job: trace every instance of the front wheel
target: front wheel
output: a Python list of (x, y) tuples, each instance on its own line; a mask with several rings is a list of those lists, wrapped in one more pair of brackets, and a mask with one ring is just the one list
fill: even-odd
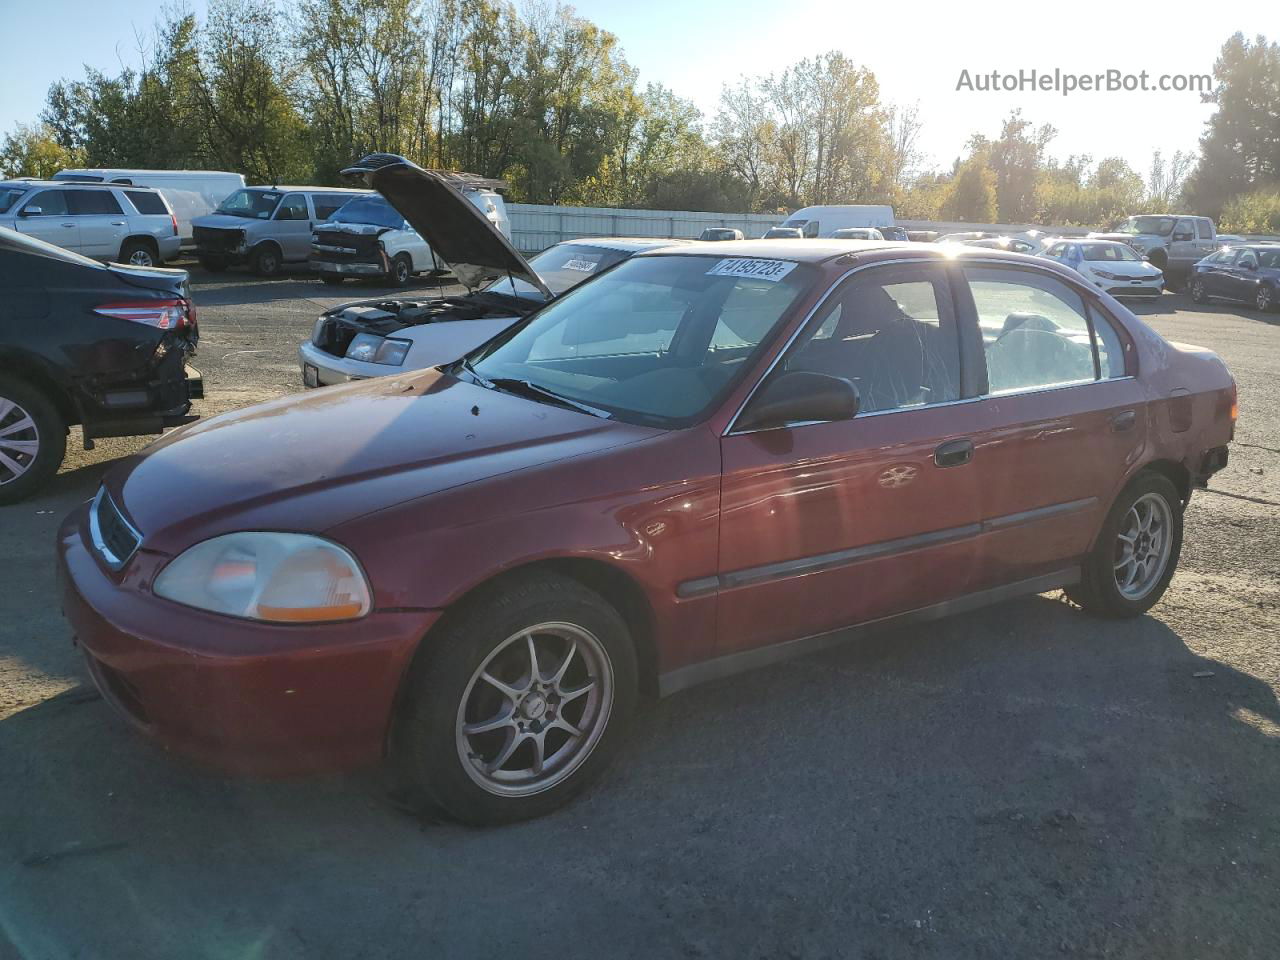
[(407, 697), (393, 735), (393, 757), (413, 797), (464, 822), (482, 826), (539, 817), (562, 806), (596, 780), (620, 745), (637, 699), (637, 659), (626, 624), (611, 605), (576, 581), (554, 574), (541, 574), (508, 581), (453, 615), (442, 630), (427, 637), (408, 679)]
[(1204, 303), (1208, 300), (1203, 279), (1197, 278), (1192, 283), (1190, 289), (1190, 295), (1192, 300), (1197, 303)]
[(389, 278), (392, 285), (396, 287), (402, 287), (407, 285), (412, 276), (412, 263), (407, 254), (399, 254), (392, 260)]
[(66, 425), (53, 402), (43, 393), (22, 380), (0, 375), (0, 504), (14, 503), (34, 493), (56, 473), (65, 455)]
[(1102, 528), (1098, 541), (1083, 565), (1081, 582), (1066, 590), (1069, 598), (1088, 612), (1115, 618), (1140, 616), (1156, 604), (1168, 587), (1179, 559), (1183, 533), (1183, 504), (1172, 483), (1159, 473), (1145, 472), (1135, 478), (1115, 502)]
[(264, 277), (271, 277), (278, 274), (282, 264), (280, 252), (269, 242), (259, 247), (253, 254), (251, 261), (252, 268), (257, 275)]
[(1264, 283), (1259, 285), (1255, 295), (1255, 306), (1258, 311), (1263, 312), (1270, 312), (1273, 308), (1275, 301), (1275, 295), (1271, 288)]

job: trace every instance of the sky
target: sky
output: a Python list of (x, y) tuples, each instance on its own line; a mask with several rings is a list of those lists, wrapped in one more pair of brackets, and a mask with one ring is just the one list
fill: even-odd
[[(1250, 37), (1276, 26), (1272, 4), (1159, 3), (1145, 4), (948, 2), (860, 3), (850, 0), (579, 0), (577, 11), (618, 36), (627, 59), (639, 70), (641, 82), (661, 82), (711, 115), (723, 85), (747, 76), (780, 72), (799, 59), (836, 49), (875, 73), (886, 103), (918, 106), (923, 124), (920, 144), (932, 166), (949, 167), (973, 132), (997, 136), (1003, 118), (1015, 107), (1036, 124), (1049, 123), (1059, 131), (1048, 149), (1053, 157), (1122, 155), (1140, 173), (1146, 174), (1153, 150), (1194, 150), (1211, 110), (1195, 92), (1126, 91), (1062, 92), (1035, 90), (985, 92), (956, 88), (966, 69), (974, 87), (989, 72), (1091, 75), (1111, 70), (1134, 75), (1146, 70), (1153, 85), (1164, 75), (1210, 74), (1221, 44), (1237, 30)], [(51, 82), (82, 76), (82, 64), (112, 72), (137, 63), (137, 33), (147, 33), (164, 3), (160, 0), (47, 0), (39, 4), (0, 0), (6, 37), (39, 35), (57, 21), (58, 55), (39, 44), (10, 43), (0, 85), (0, 134), (37, 117)], [(201, 14), (206, 0), (189, 0), (188, 6)]]

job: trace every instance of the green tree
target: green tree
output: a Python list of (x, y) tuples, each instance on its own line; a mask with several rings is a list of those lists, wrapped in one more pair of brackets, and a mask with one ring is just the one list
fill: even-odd
[(74, 150), (68, 149), (58, 142), (50, 128), (44, 125), (29, 125), (19, 124), (15, 130), (5, 136), (0, 146), (0, 174), (10, 177), (24, 177), (47, 178), (62, 169), (79, 166), (81, 162), (80, 155)]
[(980, 223), (996, 222), (998, 214), (998, 183), (996, 174), (987, 164), (984, 157), (972, 157), (960, 166), (940, 207), (940, 213), (944, 219)]

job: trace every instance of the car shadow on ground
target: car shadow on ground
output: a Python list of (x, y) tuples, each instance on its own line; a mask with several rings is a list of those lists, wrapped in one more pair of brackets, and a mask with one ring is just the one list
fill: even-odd
[(404, 815), (387, 802), (380, 773), (279, 782), (226, 779), (165, 754), (129, 731), (106, 704), (81, 688), (0, 721), (0, 812), (0, 928), (27, 956), (114, 955), (127, 944), (130, 957), (405, 955), (428, 944), (440, 956), (480, 956), (513, 947), (532, 949), (559, 930), (582, 956), (1015, 956), (1261, 956), (1272, 935), (1255, 921), (1273, 913), (1280, 800), (1280, 710), (1270, 686), (1255, 677), (1194, 654), (1156, 615), (1125, 622), (1096, 621), (1053, 597), (1034, 597), (931, 625), (887, 633), (646, 705), (623, 752), (601, 785), (557, 815), (504, 829), (474, 830)]
[(439, 296), (463, 291), (452, 276), (414, 276), (404, 288), (377, 280), (350, 280), (339, 285), (327, 285), (303, 266), (289, 266), (273, 277), (258, 277), (249, 271), (232, 268), (225, 271), (210, 272), (192, 263), (183, 265), (191, 275), (192, 296), (197, 306), (233, 306), (257, 304), (290, 299), (308, 299), (334, 303), (385, 296)]
[(1150, 300), (1126, 300), (1122, 301), (1132, 312), (1140, 316), (1166, 316), (1172, 311), (1185, 313), (1190, 312), (1207, 315), (1222, 315), (1239, 319), (1254, 320), (1271, 325), (1280, 325), (1280, 313), (1273, 312), (1263, 313), (1244, 303), (1213, 300), (1198, 305), (1185, 292), (1171, 295), (1177, 299), (1170, 303), (1170, 294)]

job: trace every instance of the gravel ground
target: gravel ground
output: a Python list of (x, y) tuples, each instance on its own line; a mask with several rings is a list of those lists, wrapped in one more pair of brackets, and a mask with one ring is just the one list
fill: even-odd
[[(1170, 293), (1140, 310), (1163, 335), (1217, 349), (1240, 382), (1241, 419), (1230, 466), (1189, 507), (1182, 566), (1162, 604), (1136, 622), (1099, 622), (1048, 594), (897, 633), (684, 693), (644, 709), (633, 742), (599, 788), (557, 816), (488, 832), (418, 821), (390, 807), (378, 773), (281, 783), (223, 779), (164, 755), (129, 732), (87, 685), (59, 611), (53, 575), (52, 536), (66, 510), (91, 494), (105, 465), (144, 440), (103, 441), (92, 454), (74, 450), (50, 493), (0, 514), (0, 958), (478, 957), (513, 951), (525, 956), (972, 958), (1114, 957), (1213, 958), (1275, 957), (1280, 906), (1280, 657), (1276, 643), (1280, 582), (1280, 318), (1228, 307), (1199, 308)], [(301, 275), (270, 282), (195, 274), (209, 414), (299, 388), (293, 350), (333, 291)]]

